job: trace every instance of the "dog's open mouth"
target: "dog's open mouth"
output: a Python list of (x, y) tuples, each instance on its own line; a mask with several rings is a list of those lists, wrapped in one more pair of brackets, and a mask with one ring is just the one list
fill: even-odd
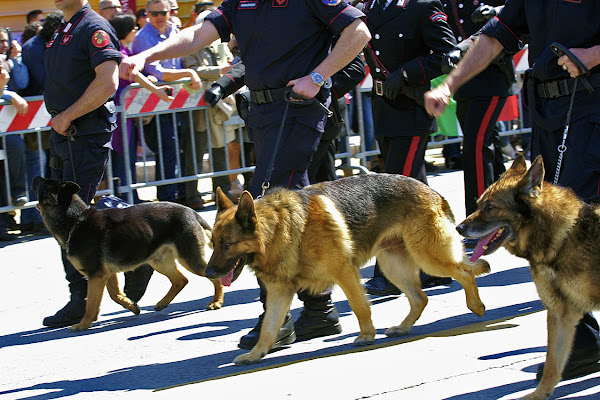
[(506, 225), (495, 230), (489, 234), (481, 238), (478, 242), (470, 258), (470, 261), (473, 262), (480, 258), (483, 255), (488, 255), (492, 253), (502, 246), (502, 245), (510, 235), (510, 228)]
[(229, 287), (240, 275), (246, 262), (246, 256), (242, 256), (236, 261), (234, 266), (228, 274), (220, 278), (220, 282), (225, 286)]

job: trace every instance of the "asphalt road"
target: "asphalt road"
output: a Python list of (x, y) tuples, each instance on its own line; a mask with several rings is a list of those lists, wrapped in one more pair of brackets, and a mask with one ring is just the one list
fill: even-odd
[[(138, 317), (104, 297), (99, 320), (86, 332), (72, 333), (66, 329), (44, 329), (40, 321), (64, 305), (68, 297), (57, 244), (54, 239), (24, 236), (14, 243), (0, 243), (0, 399), (102, 399), (106, 398), (141, 399), (206, 398), (229, 399), (442, 399), (463, 400), (486, 399), (513, 399), (534, 390), (536, 366), (544, 360), (546, 343), (546, 314), (533, 285), (526, 262), (501, 250), (487, 258), (492, 267), (491, 273), (476, 279), (487, 310), (483, 317), (477, 317), (467, 309), (463, 290), (458, 283), (427, 289), (430, 303), (408, 337), (388, 339), (383, 333), (387, 327), (399, 323), (408, 311), (406, 296), (372, 297), (373, 320), (378, 332), (374, 345), (357, 348), (352, 343), (359, 331), (357, 322), (341, 289), (335, 288), (333, 298), (341, 316), (342, 334), (297, 343), (268, 355), (257, 365), (240, 367), (232, 364), (232, 360), (244, 351), (237, 348), (238, 339), (253, 327), (261, 311), (256, 280), (247, 269), (225, 293), (225, 307), (217, 311), (204, 311), (212, 295), (212, 285), (205, 279), (186, 274), (191, 281), (168, 308), (156, 313), (152, 306), (167, 292), (169, 281), (156, 273), (140, 303), (142, 311)], [(429, 175), (430, 185), (448, 199), (458, 220), (464, 217), (462, 172), (441, 172)], [(583, 378), (562, 382), (555, 392), (554, 399), (600, 399), (600, 372)], [(201, 213), (210, 224), (216, 212), (213, 207)], [(297, 317), (303, 305), (295, 298), (291, 313)], [(362, 269), (364, 279), (372, 275), (372, 265)]]

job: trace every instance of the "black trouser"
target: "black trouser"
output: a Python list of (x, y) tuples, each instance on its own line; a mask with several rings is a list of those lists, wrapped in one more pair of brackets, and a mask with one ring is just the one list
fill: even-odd
[(385, 165), (385, 172), (392, 174), (400, 174), (414, 178), (426, 184), (427, 180), (424, 162), (424, 157), (429, 137), (427, 134), (422, 136), (376, 136)]

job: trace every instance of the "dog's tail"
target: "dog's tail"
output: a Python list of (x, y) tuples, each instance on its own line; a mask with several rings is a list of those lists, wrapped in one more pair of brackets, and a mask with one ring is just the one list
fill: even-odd
[(455, 224), (455, 218), (453, 213), (451, 209), (449, 204), (444, 197), (440, 195), (440, 196), (442, 200), (442, 209), (443, 211), (452, 223)]
[(478, 259), (475, 263), (469, 263), (472, 265), (472, 269), (473, 275), (478, 276), (484, 274), (486, 274), (490, 272), (491, 268), (488, 262), (482, 259)]

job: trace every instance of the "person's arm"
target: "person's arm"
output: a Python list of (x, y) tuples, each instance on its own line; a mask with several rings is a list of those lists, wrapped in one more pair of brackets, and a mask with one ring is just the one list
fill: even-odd
[(197, 51), (207, 46), (219, 38), (219, 34), (213, 24), (209, 20), (203, 23), (181, 31), (176, 35), (170, 37), (166, 40), (155, 46), (130, 57), (123, 61), (120, 66), (120, 75), (125, 79), (133, 80), (133, 73), (140, 72), (144, 69), (144, 65), (149, 62), (166, 59), (177, 58)]
[(202, 87), (201, 81), (196, 72), (192, 69), (162, 69), (162, 81), (174, 81), (180, 79), (186, 78), (190, 78), (191, 82), (189, 86), (192, 89), (196, 90), (200, 90)]
[(3, 90), (1, 93), (1, 99), (4, 100), (10, 101), (12, 105), (16, 108), (18, 115), (23, 115), (27, 114), (28, 110), (28, 103), (19, 95), (15, 92), (7, 90)]
[[(370, 33), (365, 23), (360, 19), (356, 19), (353, 23), (347, 26), (341, 33), (340, 37), (330, 53), (314, 70), (322, 75), (324, 79), (327, 79), (350, 63), (361, 51), (371, 38)], [(320, 87), (314, 84), (309, 74), (301, 78), (290, 81), (287, 86), (293, 85), (296, 93), (306, 98), (312, 98), (319, 92)]]
[(53, 129), (58, 133), (66, 136), (66, 132), (72, 121), (100, 107), (115, 93), (118, 86), (118, 64), (113, 59), (102, 63), (95, 68), (96, 76), (82, 95), (75, 103), (59, 114), (52, 118), (51, 124)]
[(503, 49), (503, 47), (498, 40), (482, 33), (469, 49), (458, 65), (446, 78), (438, 87), (425, 93), (425, 107), (429, 114), (437, 118), (441, 115), (445, 108), (449, 103), (451, 95), (463, 85), (490, 65), (490, 64)]
[(156, 86), (152, 81), (142, 74), (140, 72), (134, 76), (134, 81), (142, 86), (156, 95), (162, 100), (168, 102), (172, 102), (175, 98), (169, 95), (168, 95), (166, 90), (172, 88), (169, 86)]
[(23, 89), (27, 87), (29, 83), (29, 72), (27, 67), (22, 61), (21, 57), (18, 57), (11, 59), (12, 63), (12, 68), (11, 75), (15, 83), (19, 89)]

